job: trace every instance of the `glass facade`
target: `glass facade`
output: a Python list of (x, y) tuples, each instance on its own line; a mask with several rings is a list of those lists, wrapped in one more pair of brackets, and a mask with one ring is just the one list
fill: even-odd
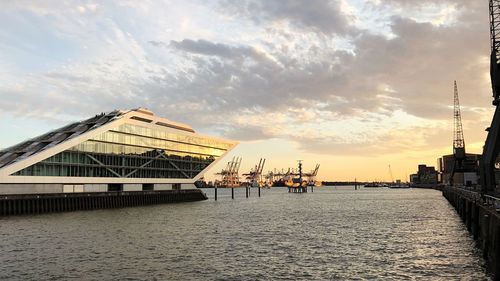
[(230, 143), (188, 134), (167, 132), (160, 129), (152, 129), (130, 124), (123, 124), (117, 128), (106, 132), (13, 174), (20, 176), (53, 176), (76, 177), (112, 177), (135, 178), (193, 178), (230, 148)]

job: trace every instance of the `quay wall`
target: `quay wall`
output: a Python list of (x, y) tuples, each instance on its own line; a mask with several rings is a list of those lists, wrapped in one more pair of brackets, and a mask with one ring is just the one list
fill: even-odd
[(157, 204), (170, 203), (200, 201), (208, 199), (204, 193), (198, 189), (190, 190), (135, 191), (111, 192), (92, 192), (70, 193), (34, 194), (0, 195), (0, 216), (48, 213), (113, 208), (117, 208)]
[(483, 197), (479, 193), (462, 189), (453, 187), (443, 187), (443, 195), (450, 203), (454, 207), (475, 240), (479, 248), (482, 250), (483, 256), (487, 261), (490, 270), (494, 276), (494, 280), (500, 280), (500, 216), (496, 209), (494, 203), (490, 202)]
[(410, 187), (413, 188), (430, 189), (439, 190), (437, 191), (442, 191), (444, 187), (443, 185), (433, 184), (411, 184)]

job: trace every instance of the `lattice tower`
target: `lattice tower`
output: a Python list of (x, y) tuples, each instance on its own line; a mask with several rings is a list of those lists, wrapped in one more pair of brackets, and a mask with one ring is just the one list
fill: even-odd
[(461, 149), (465, 150), (465, 146), (461, 116), (460, 106), (458, 93), (458, 89), (456, 81), (454, 83), (454, 140), (453, 142), (454, 154), (457, 154), (457, 149)]

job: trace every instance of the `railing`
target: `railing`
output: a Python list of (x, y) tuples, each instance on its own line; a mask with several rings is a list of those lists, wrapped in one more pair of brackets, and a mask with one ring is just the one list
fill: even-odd
[(488, 195), (484, 195), (484, 204), (491, 207), (495, 208), (498, 211), (500, 211), (500, 198), (499, 198), (492, 196)]
[(444, 188), (447, 188), (454, 189), (454, 191), (462, 196), (467, 199), (475, 203), (488, 207), (495, 209), (496, 211), (500, 211), (500, 198), (495, 197), (490, 195), (481, 194), (477, 188), (463, 187), (454, 187), (448, 186)]

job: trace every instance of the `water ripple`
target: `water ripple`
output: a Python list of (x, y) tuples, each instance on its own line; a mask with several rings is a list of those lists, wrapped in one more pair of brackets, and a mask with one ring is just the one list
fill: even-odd
[[(256, 198), (257, 193), (252, 191), (251, 198), (246, 199), (244, 190), (236, 190), (236, 200), (231, 200), (229, 190), (219, 190), (219, 201), (200, 202), (106, 210), (0, 218), (0, 280), (279, 280), (491, 280), (480, 253), (460, 219), (439, 192), (431, 190), (392, 190), (386, 189), (354, 191), (350, 188), (317, 188), (313, 194), (287, 194), (284, 189), (264, 190), (262, 198)], [(206, 190), (210, 197), (213, 190)]]

